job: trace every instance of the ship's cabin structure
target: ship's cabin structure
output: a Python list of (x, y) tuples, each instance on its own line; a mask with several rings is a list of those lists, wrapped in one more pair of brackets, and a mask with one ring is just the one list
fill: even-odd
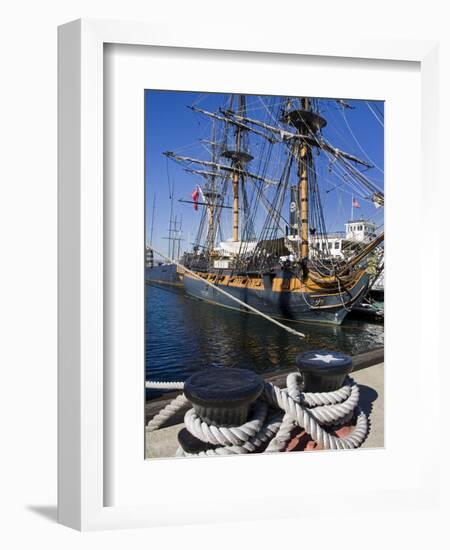
[(376, 226), (371, 222), (361, 219), (347, 221), (345, 225), (345, 232), (328, 233), (327, 235), (314, 235), (310, 236), (310, 240), (311, 256), (318, 256), (325, 254), (338, 258), (344, 258), (350, 255), (358, 249), (362, 244), (366, 244), (376, 238)]
[(372, 223), (371, 223), (362, 219), (350, 221), (345, 224), (346, 232), (346, 239), (352, 241), (363, 242), (361, 241), (368, 242), (376, 237), (376, 226)]

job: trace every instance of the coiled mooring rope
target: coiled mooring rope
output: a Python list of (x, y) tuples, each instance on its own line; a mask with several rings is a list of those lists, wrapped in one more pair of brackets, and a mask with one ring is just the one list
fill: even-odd
[[(347, 376), (343, 386), (336, 391), (315, 393), (302, 391), (304, 377), (299, 373), (290, 373), (286, 380), (286, 389), (282, 389), (268, 382), (264, 382), (264, 391), (251, 408), (248, 420), (240, 426), (217, 426), (204, 420), (199, 417), (184, 394), (178, 395), (147, 424), (147, 431), (152, 432), (164, 425), (169, 418), (185, 409), (184, 421), (186, 429), (199, 440), (215, 447), (200, 452), (195, 456), (226, 455), (265, 452), (285, 451), (291, 438), (294, 429), (301, 428), (323, 449), (350, 449), (359, 447), (366, 438), (368, 431), (368, 419), (364, 412), (359, 409), (359, 387), (351, 377)], [(327, 430), (331, 428), (335, 428), (348, 422), (356, 416), (356, 424), (350, 434), (338, 438)], [(183, 389), (183, 383), (150, 383), (146, 386), (161, 389)], [(180, 447), (177, 451), (177, 456), (191, 456)]]

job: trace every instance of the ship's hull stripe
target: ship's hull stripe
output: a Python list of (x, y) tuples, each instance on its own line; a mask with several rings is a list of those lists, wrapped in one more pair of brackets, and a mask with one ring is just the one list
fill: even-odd
[[(298, 320), (310, 322), (312, 321), (337, 325), (341, 324), (348, 311), (344, 304), (358, 303), (365, 293), (368, 281), (368, 275), (363, 273), (353, 288), (338, 295), (325, 295), (311, 292), (307, 293), (299, 292), (279, 291), (275, 292), (271, 290), (226, 286), (227, 292), (232, 295), (265, 313), (286, 319)], [(230, 308), (246, 311), (243, 306), (239, 306), (230, 298), (225, 296), (201, 279), (185, 274), (183, 278), (184, 288), (188, 294), (205, 301)]]

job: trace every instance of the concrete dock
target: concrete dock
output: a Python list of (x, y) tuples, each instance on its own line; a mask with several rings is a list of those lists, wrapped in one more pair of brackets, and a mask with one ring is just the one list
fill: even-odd
[[(369, 433), (361, 447), (366, 448), (377, 448), (384, 447), (384, 362), (370, 365), (355, 361), (356, 370), (351, 375), (360, 387), (360, 407), (367, 415), (369, 419)], [(173, 457), (178, 447), (177, 434), (183, 426), (181, 417), (174, 419), (174, 423), (153, 432), (146, 432), (146, 458), (162, 458)], [(283, 376), (277, 375), (276, 383), (283, 388), (282, 379), (286, 379), (284, 373)], [(155, 408), (155, 403), (152, 410), (160, 409), (168, 399), (158, 400), (159, 406)]]
[(358, 384), (360, 388), (360, 407), (367, 415), (369, 419), (370, 427), (368, 435), (362, 446), (364, 448), (377, 448), (384, 447), (384, 362), (353, 373), (352, 376)]

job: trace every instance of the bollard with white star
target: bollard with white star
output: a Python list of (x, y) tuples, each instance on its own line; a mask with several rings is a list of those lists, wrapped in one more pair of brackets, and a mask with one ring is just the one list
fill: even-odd
[(339, 389), (343, 384), (346, 377), (352, 370), (352, 360), (351, 356), (338, 352), (320, 349), (322, 350), (312, 350), (298, 355), (296, 359), (296, 365), (304, 380), (304, 391), (309, 392), (327, 392)]
[(311, 358), (311, 361), (322, 361), (328, 364), (333, 361), (339, 361), (339, 358), (336, 357), (331, 354), (324, 355), (315, 353), (315, 357)]

